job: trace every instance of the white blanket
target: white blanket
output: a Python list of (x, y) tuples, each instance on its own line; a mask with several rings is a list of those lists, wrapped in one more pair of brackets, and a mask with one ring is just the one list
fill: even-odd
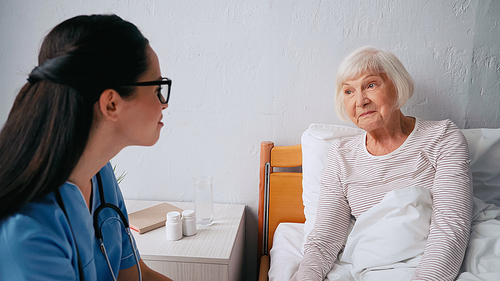
[[(429, 228), (432, 208), (432, 200), (428, 189), (420, 187), (411, 187), (389, 192), (380, 203), (374, 206), (359, 217), (347, 240), (346, 247), (326, 279), (330, 281), (339, 280), (357, 281), (386, 280), (409, 280), (422, 256), (425, 246)], [(474, 208), (472, 229), (470, 241), (458, 280), (475, 280), (500, 281), (500, 208), (494, 205), (486, 204), (481, 200), (474, 198)], [(288, 280), (296, 271), (301, 258), (296, 249), (300, 249), (301, 245), (285, 246), (287, 243), (274, 244), (271, 253), (271, 268), (269, 272), (270, 280)], [(275, 242), (285, 236), (278, 231), (275, 234)], [(288, 244), (293, 240), (295, 244), (300, 240), (299, 233), (295, 238), (287, 240)], [(281, 262), (273, 261), (279, 257)], [(282, 266), (281, 270), (275, 267)]]

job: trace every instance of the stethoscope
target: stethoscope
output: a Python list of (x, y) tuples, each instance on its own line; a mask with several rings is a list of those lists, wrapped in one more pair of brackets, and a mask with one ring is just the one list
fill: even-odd
[[(93, 222), (95, 233), (95, 237), (98, 239), (100, 248), (105, 258), (110, 272), (112, 276), (114, 281), (116, 281), (116, 278), (113, 272), (103, 241), (103, 237), (100, 225), (98, 219), (99, 214), (102, 210), (106, 208), (110, 208), (114, 210), (119, 216), (121, 225), (125, 228), (127, 234), (130, 242), (138, 271), (139, 277), (139, 281), (142, 281), (142, 276), (140, 267), (139, 262), (133, 240), (130, 230), (128, 221), (122, 211), (115, 205), (105, 202), (104, 194), (100, 172), (96, 174), (98, 184), (99, 194), (101, 201), (100, 206), (94, 211)], [(63, 211), (66, 217), (72, 233), (73, 238), (77, 250), (78, 262), (78, 266), (80, 281), (84, 281), (85, 280), (83, 268), (79, 252), (77, 243), (73, 232), (72, 227), (63, 202), (59, 189), (56, 192), (56, 199), (59, 205)]]

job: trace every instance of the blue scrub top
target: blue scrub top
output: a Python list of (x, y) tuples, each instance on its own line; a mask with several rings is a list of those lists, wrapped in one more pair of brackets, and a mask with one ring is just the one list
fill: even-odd
[[(88, 209), (82, 194), (75, 184), (67, 182), (59, 188), (69, 218), (71, 222), (72, 232), (67, 219), (56, 200), (55, 193), (51, 193), (36, 201), (28, 204), (17, 213), (5, 219), (0, 222), (0, 280), (79, 280), (78, 263), (78, 258), (73, 234), (77, 242), (86, 280), (112, 280), (106, 261), (98, 245), (93, 225), (93, 213), (101, 204), (96, 177), (92, 178), (93, 188), (92, 214)], [(99, 221), (103, 235), (103, 239), (114, 274), (117, 276), (119, 270), (128, 268), (136, 264), (131, 245), (120, 218), (118, 214), (110, 208), (106, 208), (100, 212)], [(127, 211), (111, 165), (109, 163), (100, 170), (102, 179), (104, 194), (106, 202), (116, 205), (128, 219)]]

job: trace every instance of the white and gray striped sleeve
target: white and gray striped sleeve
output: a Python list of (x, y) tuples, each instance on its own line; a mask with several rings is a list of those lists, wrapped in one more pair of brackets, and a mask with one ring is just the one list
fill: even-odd
[(411, 280), (454, 280), (458, 274), (468, 243), (470, 233), (472, 210), (472, 182), (467, 142), (460, 130), (449, 120), (436, 145), (434, 158), (436, 171), (432, 189), (433, 199), (433, 209), (428, 239), (423, 256)]

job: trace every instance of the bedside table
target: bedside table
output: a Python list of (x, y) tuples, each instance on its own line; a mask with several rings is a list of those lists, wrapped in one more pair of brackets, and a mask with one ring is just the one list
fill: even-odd
[[(197, 225), (197, 234), (174, 241), (167, 240), (165, 227), (158, 228), (141, 235), (132, 230), (142, 260), (151, 268), (176, 281), (184, 281), (196, 280), (205, 281), (240, 280), (241, 276), (244, 248), (244, 205), (226, 204), (214, 204), (214, 223), (210, 226)], [(128, 212), (130, 213), (162, 203), (164, 201), (125, 200)], [(193, 209), (193, 202), (166, 202), (184, 210)]]

